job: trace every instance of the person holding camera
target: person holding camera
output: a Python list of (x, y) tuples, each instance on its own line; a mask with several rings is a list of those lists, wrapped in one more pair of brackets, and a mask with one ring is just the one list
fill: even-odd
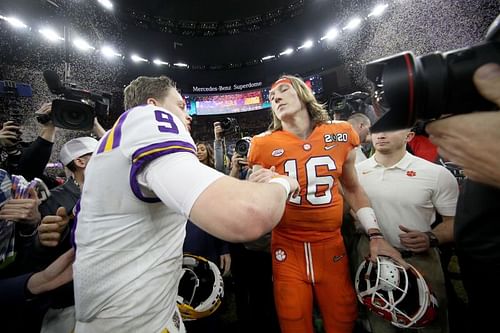
[[(101, 140), (86, 169), (85, 182), (77, 215), (78, 222), (75, 233), (76, 259), (74, 265), (75, 304), (77, 322), (75, 332), (185, 332), (176, 301), (182, 262), (182, 250), (187, 219), (215, 237), (228, 241), (241, 242), (257, 238), (274, 227), (282, 216), (287, 198), (299, 189), (298, 181), (286, 176), (274, 178), (267, 184), (236, 180), (200, 163), (196, 155), (196, 148), (189, 132), (191, 118), (187, 115), (185, 101), (175, 87), (175, 83), (168, 77), (149, 77), (139, 76), (124, 89), (124, 104), (126, 110)], [(269, 174), (270, 170), (262, 169), (256, 176)]]
[[(370, 253), (373, 261), (379, 255), (387, 255), (406, 265), (400, 254), (383, 238), (370, 202), (358, 181), (355, 169), (355, 148), (359, 143), (359, 137), (348, 122), (330, 122), (327, 112), (317, 101), (310, 88), (298, 77), (284, 75), (272, 85), (269, 96), (273, 114), (273, 120), (269, 131), (253, 137), (248, 160), (255, 173), (262, 167), (275, 169), (278, 174), (286, 174), (297, 179), (302, 188), (299, 195), (289, 200), (281, 223), (272, 231), (271, 252), (272, 257), (275, 300), (282, 333), (296, 332), (313, 333), (312, 313), (314, 297), (321, 312), (326, 332), (352, 332), (357, 314), (357, 302), (350, 275), (348, 259), (340, 230), (342, 222), (343, 198), (339, 188), (341, 183), (344, 196), (357, 215), (370, 238)], [(268, 180), (263, 176), (262, 181)]]
[[(494, 331), (497, 327), (495, 319), (498, 314), (497, 308), (491, 305), (492, 300), (500, 299), (500, 289), (496, 287), (500, 273), (500, 227), (498, 215), (498, 205), (500, 201), (500, 111), (493, 112), (476, 112), (454, 116), (431, 122), (426, 128), (432, 142), (438, 146), (439, 154), (462, 167), (467, 177), (462, 186), (462, 191), (459, 197), (455, 221), (454, 237), (461, 275), (468, 298), (468, 309), (471, 320), (467, 321), (470, 326), (469, 331), (486, 332)], [(500, 63), (489, 63), (478, 68), (473, 75), (474, 84), (480, 94), (500, 108)]]

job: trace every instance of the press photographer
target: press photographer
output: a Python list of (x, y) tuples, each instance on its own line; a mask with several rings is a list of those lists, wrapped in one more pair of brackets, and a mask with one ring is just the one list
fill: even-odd
[[(497, 328), (493, 320), (497, 314), (496, 307), (489, 305), (490, 300), (500, 297), (499, 289), (490, 287), (496, 284), (500, 271), (500, 225), (498, 221), (498, 204), (500, 200), (500, 111), (500, 32), (500, 16), (498, 16), (489, 29), (484, 43), (468, 48), (416, 58), (409, 53), (376, 61), (367, 66), (367, 76), (374, 84), (374, 108), (384, 115), (372, 128), (374, 132), (411, 127), (416, 119), (438, 119), (425, 126), (431, 139), (439, 148), (439, 153), (462, 168), (468, 178), (463, 184), (458, 203), (454, 227), (454, 238), (462, 279), (468, 298), (469, 327), (465, 331), (493, 331)], [(493, 109), (497, 112), (474, 112)], [(453, 115), (441, 119), (441, 115)]]
[(46, 116), (37, 118), (40, 123), (52, 121), (56, 127), (74, 130), (91, 130), (94, 126), (96, 116), (107, 116), (112, 95), (107, 92), (85, 90), (75, 85), (64, 83), (61, 82), (57, 73), (53, 71), (47, 70), (43, 73), (46, 82), (51, 92), (61, 97), (52, 101), (52, 110), (50, 118)]

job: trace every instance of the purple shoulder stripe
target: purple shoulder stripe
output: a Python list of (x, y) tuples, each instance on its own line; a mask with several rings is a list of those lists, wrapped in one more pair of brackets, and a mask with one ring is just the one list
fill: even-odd
[(157, 198), (150, 198), (143, 196), (137, 181), (137, 176), (148, 163), (159, 157), (172, 153), (187, 152), (196, 155), (196, 148), (190, 143), (183, 141), (165, 141), (167, 142), (156, 143), (137, 150), (132, 156), (132, 165), (129, 180), (132, 191), (137, 198), (143, 201), (152, 203), (161, 201)]

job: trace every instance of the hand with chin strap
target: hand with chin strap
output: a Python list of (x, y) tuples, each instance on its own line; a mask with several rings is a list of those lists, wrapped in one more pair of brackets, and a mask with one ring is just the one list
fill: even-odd
[(405, 268), (409, 267), (405, 260), (402, 258), (401, 253), (385, 240), (383, 236), (378, 229), (369, 229), (368, 236), (370, 240), (370, 260), (375, 263), (377, 256), (385, 256), (390, 257), (393, 259)]

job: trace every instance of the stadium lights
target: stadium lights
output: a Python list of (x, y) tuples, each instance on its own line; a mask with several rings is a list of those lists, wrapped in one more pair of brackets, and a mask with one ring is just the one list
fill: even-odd
[(353, 30), (359, 26), (361, 24), (362, 20), (358, 17), (351, 19), (347, 25), (342, 29), (344, 30)]
[(368, 14), (368, 17), (373, 16), (379, 16), (385, 11), (388, 6), (388, 4), (379, 4), (374, 8), (370, 14)]
[(98, 0), (98, 1), (101, 5), (107, 9), (111, 10), (113, 7), (113, 3), (112, 5), (111, 1), (107, 0)]
[(109, 46), (105, 46), (101, 48), (101, 52), (104, 56), (108, 58), (115, 57), (122, 57), (122, 54), (118, 53), (112, 48)]
[(169, 65), (169, 63), (167, 62), (165, 62), (159, 59), (156, 59), (152, 62), (155, 64), (159, 66), (162, 65)]
[(284, 55), (288, 55), (293, 53), (295, 51), (291, 48), (288, 48), (279, 54), (280, 56)]
[(332, 28), (325, 34), (327, 35), (322, 36), (320, 40), (329, 39), (333, 39), (338, 36), (339, 32), (336, 28)]
[(265, 56), (260, 59), (264, 61), (269, 60), (275, 58), (275, 55), (267, 55), (269, 56)]
[(27, 28), (28, 26), (22, 22), (22, 21), (15, 17), (7, 17), (0, 15), (0, 19), (1, 19), (7, 22), (12, 26), (15, 28)]
[(313, 45), (313, 41), (311, 40), (307, 40), (305, 43), (298, 47), (298, 51), (299, 50), (303, 48), (306, 48), (307, 49), (312, 47)]
[(172, 64), (177, 67), (181, 67), (186, 68), (188, 67), (188, 65), (184, 63), (179, 62), (177, 63)]
[(83, 51), (94, 50), (95, 50), (95, 47), (91, 46), (88, 42), (82, 39), (78, 38), (73, 41), (73, 45), (78, 49)]
[(64, 38), (60, 36), (53, 30), (49, 28), (44, 28), (39, 30), (39, 33), (43, 35), (46, 39), (52, 42), (64, 41)]
[(148, 60), (139, 56), (135, 54), (132, 54), (134, 55), (130, 55), (132, 56), (130, 57), (133, 62), (149, 62)]

